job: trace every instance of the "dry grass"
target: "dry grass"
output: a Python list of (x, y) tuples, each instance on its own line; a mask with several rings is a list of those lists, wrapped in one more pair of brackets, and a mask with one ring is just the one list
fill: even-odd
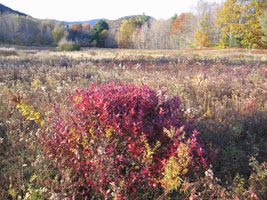
[[(48, 197), (53, 194), (65, 192), (69, 186), (65, 176), (59, 175), (54, 167), (55, 163), (46, 161), (42, 155), (38, 136), (47, 133), (31, 121), (26, 121), (10, 102), (8, 96), (8, 91), (17, 93), (44, 116), (51, 116), (51, 106), (55, 101), (64, 106), (68, 94), (78, 89), (89, 87), (93, 81), (97, 84), (106, 83), (110, 81), (140, 84), (146, 84), (157, 90), (166, 90), (169, 96), (180, 96), (187, 117), (194, 120), (207, 150), (214, 159), (211, 163), (216, 177), (220, 178), (222, 185), (231, 186), (236, 175), (241, 175), (245, 180), (245, 188), (249, 188), (248, 179), (252, 172), (249, 162), (251, 157), (255, 157), (260, 163), (267, 160), (267, 124), (267, 51), (231, 49), (221, 50), (153, 51), (98, 49), (85, 49), (79, 52), (60, 52), (45, 50), (34, 50), (22, 49), (12, 50), (0, 49), (0, 165), (1, 169), (0, 182), (0, 198), (5, 199), (8, 195), (9, 184), (20, 195), (26, 195), (30, 188), (36, 192), (40, 189), (43, 196)], [(39, 176), (31, 182), (30, 179), (34, 174)]]
[(1, 56), (4, 57), (13, 56), (17, 56), (18, 54), (15, 49), (11, 48), (12, 49), (8, 48), (0, 48), (0, 58)]

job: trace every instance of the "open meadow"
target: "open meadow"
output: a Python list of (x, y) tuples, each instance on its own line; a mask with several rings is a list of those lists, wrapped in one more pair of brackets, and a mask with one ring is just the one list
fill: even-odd
[[(0, 53), (0, 199), (154, 199), (267, 199), (267, 50), (221, 49), (167, 50), (130, 50), (87, 48), (73, 52), (60, 52), (52, 48), (1, 47)], [(175, 134), (181, 133), (174, 155), (166, 157), (166, 164), (162, 164), (162, 169), (153, 165), (168, 145), (161, 148), (164, 142), (160, 140), (153, 142), (143, 136), (138, 139), (134, 137), (123, 145), (118, 142), (116, 134), (122, 134), (121, 130), (128, 130), (126, 126), (117, 133), (115, 127), (109, 124), (108, 129), (99, 129), (107, 119), (102, 119), (90, 127), (86, 124), (81, 130), (83, 135), (78, 137), (78, 123), (82, 124), (82, 114), (85, 108), (81, 109), (82, 99), (90, 98), (91, 91), (83, 95), (75, 91), (93, 87), (96, 91), (94, 97), (96, 109), (107, 104), (97, 104), (97, 98), (103, 98), (110, 106), (131, 96), (131, 90), (141, 95), (135, 105), (150, 97), (143, 105), (147, 112), (151, 109), (147, 104), (164, 95), (159, 101), (174, 102), (175, 96), (179, 97), (179, 114), (173, 114), (185, 121), (186, 127), (184, 131), (172, 130), (173, 123), (163, 126), (166, 136), (170, 131), (169, 142), (173, 140)], [(129, 156), (119, 160), (122, 164), (118, 165), (115, 151), (109, 154), (107, 149), (112, 147)], [(104, 99), (101, 87), (111, 97), (113, 91), (118, 96), (116, 101), (111, 99)], [(98, 138), (92, 139), (96, 130), (105, 132), (106, 141)], [(188, 133), (194, 129), (198, 131), (197, 142), (198, 148), (191, 146), (196, 135)], [(112, 171), (108, 157), (114, 158), (114, 168), (118, 167), (118, 171)], [(156, 113), (151, 113), (146, 119), (148, 125)], [(60, 145), (53, 142), (50, 135), (55, 135), (56, 140), (61, 140)], [(96, 110), (92, 115), (94, 120), (100, 114)], [(68, 98), (77, 97), (74, 101), (76, 108)], [(131, 110), (138, 109), (138, 117), (142, 109), (137, 106)], [(68, 120), (73, 122), (69, 125), (63, 125)], [(69, 127), (68, 131), (64, 132), (62, 127)], [(127, 100), (126, 104), (131, 107), (131, 102)], [(71, 137), (64, 143), (64, 137)], [(96, 162), (97, 156), (103, 160)], [(56, 133), (64, 134), (59, 137)], [(204, 161), (199, 162), (200, 156)], [(116, 90), (109, 90), (110, 86)], [(140, 151), (135, 150), (137, 145)], [(114, 116), (119, 113), (114, 111)], [(90, 144), (93, 148), (89, 151)]]

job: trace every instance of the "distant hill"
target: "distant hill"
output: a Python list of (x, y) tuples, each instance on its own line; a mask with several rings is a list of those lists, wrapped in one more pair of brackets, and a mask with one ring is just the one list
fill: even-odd
[[(123, 20), (127, 20), (133, 17), (134, 18), (135, 18), (141, 15), (134, 15), (130, 16), (127, 16), (120, 18), (116, 20), (110, 20), (102, 18), (103, 19), (95, 19), (83, 21), (67, 21), (53, 20), (52, 21), (56, 22), (63, 23), (66, 25), (75, 24), (73, 23), (78, 23), (82, 24), (87, 23), (91, 25), (89, 26), (92, 26), (97, 22), (100, 20), (105, 20), (109, 25), (111, 29), (116, 29), (116, 31), (117, 31), (122, 23)], [(2, 4), (0, 4), (0, 12), (1, 14), (5, 13), (14, 14), (22, 16), (30, 16), (26, 14), (18, 11), (16, 11)], [(154, 19), (153, 17), (147, 16), (149, 20)]]
[(25, 14), (18, 11), (16, 11), (10, 8), (5, 6), (2, 4), (0, 4), (0, 12), (1, 14), (6, 13), (14, 14), (22, 16), (29, 16)]
[[(123, 21), (123, 20), (127, 20), (131, 18), (136, 18), (141, 16), (139, 15), (130, 15), (132, 16), (127, 16), (120, 18), (116, 20), (104, 20), (109, 24), (109, 28), (112, 29), (116, 29), (114, 30), (119, 31), (121, 25)], [(154, 18), (150, 16), (146, 16), (148, 20), (155, 20)]]
[(91, 27), (93, 25), (100, 20), (107, 20), (105, 19), (92, 19), (94, 20), (80, 21), (67, 22), (65, 21), (56, 21), (58, 22), (62, 22), (66, 25), (75, 24), (73, 23), (78, 23), (82, 24), (86, 23), (90, 24)]
[[(153, 17), (141, 15), (135, 15), (127, 16), (120, 18), (116, 20), (110, 20), (102, 18), (83, 21), (63, 21), (55, 19), (49, 20), (45, 20), (33, 18), (30, 16), (21, 12), (12, 9), (0, 3), (0, 14), (5, 14), (0, 19), (0, 41), (22, 44), (42, 44), (52, 44), (53, 40), (52, 31), (56, 25), (56, 23), (62, 23), (66, 26), (65, 29), (70, 31), (68, 25), (76, 23), (82, 24), (87, 23), (92, 26), (99, 21), (103, 20), (107, 22), (109, 26), (109, 30), (105, 36), (104, 43), (105, 47), (114, 48), (118, 48), (118, 39), (120, 28), (123, 22), (123, 20), (127, 20), (131, 18), (134, 18), (147, 17), (142, 20), (146, 20), (148, 24), (155, 19)], [(73, 33), (69, 35), (69, 39), (77, 41), (79, 40), (82, 41), (91, 42), (87, 39), (91, 37), (83, 33), (78, 36)], [(19, 20), (11, 15), (18, 15), (26, 18), (23, 20), (17, 21), (15, 20)], [(32, 26), (28, 26), (29, 22)], [(43, 30), (49, 30), (47, 31), (41, 31)], [(45, 23), (48, 21), (50, 23)], [(41, 25), (42, 27), (38, 26)], [(84, 38), (81, 37), (88, 37)]]
[[(130, 16), (127, 16), (120, 18), (116, 20), (110, 20), (102, 18), (103, 19), (96, 19), (84, 21), (77, 21), (69, 22), (63, 21), (59, 21), (55, 20), (58, 22), (62, 22), (66, 25), (77, 23), (84, 24), (84, 23), (88, 23), (92, 26), (93, 25), (100, 20), (104, 20), (105, 21), (110, 25), (111, 25), (112, 29), (115, 25), (115, 27), (120, 27), (121, 24), (123, 20), (127, 20), (131, 18), (136, 18), (141, 15), (134, 15)], [(147, 16), (149, 20), (150, 19), (155, 19), (149, 16)]]

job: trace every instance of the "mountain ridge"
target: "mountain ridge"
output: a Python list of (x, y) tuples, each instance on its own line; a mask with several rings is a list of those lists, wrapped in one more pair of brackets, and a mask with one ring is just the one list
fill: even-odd
[[(96, 23), (101, 20), (103, 20), (109, 23), (114, 24), (118, 24), (120, 25), (123, 20), (127, 20), (133, 17), (134, 18), (138, 17), (143, 15), (130, 15), (132, 16), (127, 16), (121, 17), (117, 19), (113, 20), (102, 18), (97, 19), (93, 19), (82, 21), (65, 21), (54, 19), (48, 19), (55, 22), (62, 23), (65, 25), (70, 25), (75, 23), (79, 23), (82, 24), (87, 23), (91, 25), (89, 26), (93, 26)], [(22, 16), (29, 16), (29, 15), (12, 9), (0, 3), (0, 14), (6, 13), (19, 15)], [(148, 19), (155, 19), (152, 17), (147, 15)], [(46, 20), (44, 19), (37, 19), (39, 20)], [(34, 18), (36, 19), (38, 18)]]
[(22, 16), (30, 16), (26, 14), (12, 9), (0, 3), (0, 12), (1, 14), (8, 13), (14, 14)]
[(64, 25), (70, 25), (76, 23), (82, 24), (86, 23), (90, 24), (90, 26), (94, 25), (95, 23), (101, 20), (108, 20), (104, 18), (100, 18), (102, 19), (94, 19), (82, 21), (68, 21), (54, 20), (55, 21), (60, 23), (64, 23)]

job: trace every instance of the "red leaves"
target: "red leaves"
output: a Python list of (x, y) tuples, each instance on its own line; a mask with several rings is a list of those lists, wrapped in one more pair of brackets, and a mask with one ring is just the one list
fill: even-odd
[(129, 144), (128, 145), (128, 151), (132, 153), (136, 152), (135, 151), (135, 143), (133, 141)]
[[(160, 95), (155, 91), (145, 85), (138, 86), (129, 84), (120, 84), (116, 85), (112, 82), (109, 84), (98, 86), (94, 84), (89, 88), (85, 90), (78, 90), (75, 95), (70, 97), (71, 107), (62, 114), (58, 107), (52, 122), (54, 134), (49, 138), (44, 141), (48, 155), (52, 155), (57, 159), (58, 163), (63, 169), (67, 167), (73, 169), (73, 178), (80, 181), (89, 188), (102, 193), (105, 197), (112, 198), (110, 195), (116, 193), (115, 188), (122, 190), (122, 193), (117, 193), (117, 198), (122, 199), (128, 195), (137, 195), (138, 186), (142, 187), (145, 183), (151, 186), (158, 184), (154, 181), (162, 175), (163, 169), (170, 157), (176, 155), (177, 149), (183, 140), (180, 139), (182, 134), (184, 134), (185, 139), (191, 139), (192, 144), (191, 147), (192, 155), (201, 162), (204, 151), (197, 141), (197, 133), (183, 115), (183, 111), (180, 108), (180, 99), (177, 97), (168, 100), (164, 92)], [(145, 158), (148, 144), (151, 149), (159, 142), (161, 144), (150, 153), (151, 157), (149, 163)], [(164, 127), (168, 129), (172, 127), (176, 129), (175, 133), (173, 137), (169, 137), (164, 131)], [(74, 192), (83, 197), (89, 197), (89, 194), (79, 194), (80, 189), (78, 185)], [(111, 187), (110, 182), (115, 184)], [(107, 193), (102, 191), (113, 191)]]
[(249, 110), (253, 108), (254, 106), (254, 101), (251, 97), (248, 101), (248, 105), (249, 104), (247, 108)]
[(180, 16), (175, 19), (173, 24), (172, 26), (172, 30), (171, 34), (174, 34), (186, 32), (188, 30), (184, 30), (186, 29), (186, 25), (191, 22), (189, 21), (193, 19), (193, 15), (190, 13), (182, 13)]
[(143, 147), (136, 147), (136, 143), (133, 141), (131, 141), (131, 143), (127, 145), (128, 149), (128, 150), (132, 155), (133, 156), (135, 157), (140, 155), (143, 151), (145, 148)]
[(133, 193), (132, 191), (131, 195), (134, 196), (135, 196), (136, 192), (136, 189), (134, 188), (132, 188)]

